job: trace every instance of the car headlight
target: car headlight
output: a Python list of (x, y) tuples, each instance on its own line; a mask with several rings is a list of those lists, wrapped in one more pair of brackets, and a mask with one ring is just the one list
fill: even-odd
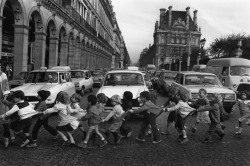
[(234, 100), (235, 98), (235, 94), (225, 94), (224, 99), (227, 100)]
[(198, 99), (199, 98), (199, 94), (197, 93), (192, 93), (192, 98), (194, 99)]
[(76, 82), (74, 83), (76, 87), (79, 87), (79, 82)]

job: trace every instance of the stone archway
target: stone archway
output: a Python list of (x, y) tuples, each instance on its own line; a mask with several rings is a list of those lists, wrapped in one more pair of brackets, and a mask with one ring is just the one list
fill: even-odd
[(67, 62), (68, 46), (68, 42), (67, 38), (66, 29), (63, 25), (60, 29), (59, 34), (59, 39), (58, 54), (58, 66), (67, 66)]
[(77, 35), (75, 45), (75, 49), (74, 64), (74, 69), (80, 69), (80, 64), (81, 50), (81, 46), (80, 37), (78, 36)]
[(70, 34), (69, 32), (68, 44), (69, 42), (68, 49), (68, 59), (67, 63), (69, 67), (70, 66), (71, 69), (74, 69), (74, 62), (75, 48), (75, 41), (74, 36), (72, 31)]

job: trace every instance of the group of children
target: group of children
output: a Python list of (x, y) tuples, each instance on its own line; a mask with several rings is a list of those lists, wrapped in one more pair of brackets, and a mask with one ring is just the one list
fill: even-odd
[[(0, 116), (1, 118), (10, 122), (4, 125), (3, 141), (5, 147), (8, 147), (9, 143), (14, 141), (16, 136), (22, 140), (21, 148), (26, 147), (36, 147), (39, 130), (42, 126), (56, 139), (59, 135), (63, 140), (65, 145), (77, 146), (82, 148), (86, 148), (89, 140), (93, 133), (101, 139), (100, 147), (105, 146), (109, 141), (110, 136), (113, 135), (114, 144), (120, 144), (122, 137), (131, 137), (132, 129), (128, 122), (131, 113), (142, 114), (143, 118), (136, 141), (144, 143), (148, 129), (151, 128), (153, 137), (152, 143), (156, 144), (161, 142), (161, 134), (170, 134), (169, 129), (170, 124), (174, 122), (176, 130), (179, 134), (178, 140), (182, 144), (188, 142), (187, 133), (185, 123), (187, 118), (197, 111), (197, 116), (195, 124), (191, 129), (192, 134), (196, 131), (198, 124), (203, 123), (207, 123), (209, 127), (202, 142), (206, 143), (210, 142), (213, 134), (215, 133), (219, 135), (219, 139), (222, 140), (225, 134), (224, 130), (225, 126), (221, 122), (221, 115), (224, 111), (222, 103), (222, 97), (217, 93), (212, 94), (210, 103), (207, 98), (207, 93), (205, 89), (200, 89), (199, 94), (200, 98), (196, 101), (190, 103), (188, 96), (183, 90), (173, 87), (168, 90), (169, 94), (166, 103), (161, 107), (156, 105), (153, 101), (152, 95), (146, 91), (140, 92), (141, 107), (135, 110), (132, 109), (132, 102), (133, 94), (128, 91), (124, 92), (122, 100), (118, 95), (111, 96), (111, 102), (113, 106), (113, 110), (109, 112), (107, 116), (102, 115), (105, 112), (104, 107), (108, 100), (105, 94), (101, 93), (97, 95), (89, 95), (87, 98), (88, 105), (86, 110), (82, 109), (79, 104), (81, 100), (81, 96), (76, 93), (71, 96), (62, 91), (58, 93), (53, 107), (47, 109), (46, 100), (50, 95), (50, 91), (40, 90), (37, 97), (39, 101), (34, 107), (24, 100), (24, 93), (21, 91), (15, 91), (4, 100), (4, 104), (9, 107), (9, 111)], [(233, 111), (239, 110), (241, 115), (239, 119), (239, 129), (235, 134), (240, 135), (242, 131), (242, 123), (250, 125), (250, 102), (247, 98), (247, 93), (243, 92), (240, 98), (233, 107)], [(169, 112), (167, 123), (167, 131), (160, 133), (159, 129), (157, 125), (156, 119), (162, 112)], [(60, 119), (55, 128), (49, 125), (50, 114), (57, 112)], [(83, 134), (83, 141), (76, 143), (72, 132), (79, 128)], [(81, 123), (88, 120), (88, 131), (85, 128)], [(107, 128), (101, 129), (103, 123), (109, 124)], [(31, 131), (31, 126), (35, 120), (35, 125)]]

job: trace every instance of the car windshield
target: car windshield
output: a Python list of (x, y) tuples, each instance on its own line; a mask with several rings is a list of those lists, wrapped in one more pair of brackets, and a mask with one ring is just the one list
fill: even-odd
[(218, 86), (222, 86), (219, 80), (216, 76), (212, 75), (187, 75), (185, 78), (185, 85), (207, 85)]
[(104, 86), (108, 86), (123, 85), (144, 85), (144, 83), (142, 75), (137, 73), (109, 73), (111, 74), (107, 74), (105, 79)]
[(26, 72), (20, 72), (18, 75), (14, 76), (14, 79), (18, 80), (22, 80), (26, 79), (25, 76), (26, 76)]
[(28, 77), (26, 81), (28, 83), (58, 83), (58, 73), (56, 72), (31, 72)]
[(174, 79), (177, 74), (177, 73), (168, 72), (164, 72), (164, 77), (165, 79), (168, 78)]
[(71, 78), (84, 78), (85, 76), (85, 75), (84, 71), (71, 71)]
[(99, 71), (93, 71), (91, 72), (92, 76), (99, 76), (103, 74)]
[(230, 75), (233, 76), (241, 76), (247, 74), (249, 75), (250, 71), (250, 67), (242, 66), (232, 66), (230, 69)]

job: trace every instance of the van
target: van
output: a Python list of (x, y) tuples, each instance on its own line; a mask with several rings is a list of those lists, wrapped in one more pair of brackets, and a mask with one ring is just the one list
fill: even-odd
[(218, 59), (212, 59), (208, 61), (205, 72), (207, 72), (215, 74), (220, 80), (223, 85), (224, 86), (235, 91), (236, 91), (237, 87), (242, 79), (246, 77), (249, 77), (250, 79), (250, 60), (242, 58), (222, 58)]
[(192, 71), (201, 72), (205, 72), (206, 66), (207, 65), (195, 65), (192, 67)]

